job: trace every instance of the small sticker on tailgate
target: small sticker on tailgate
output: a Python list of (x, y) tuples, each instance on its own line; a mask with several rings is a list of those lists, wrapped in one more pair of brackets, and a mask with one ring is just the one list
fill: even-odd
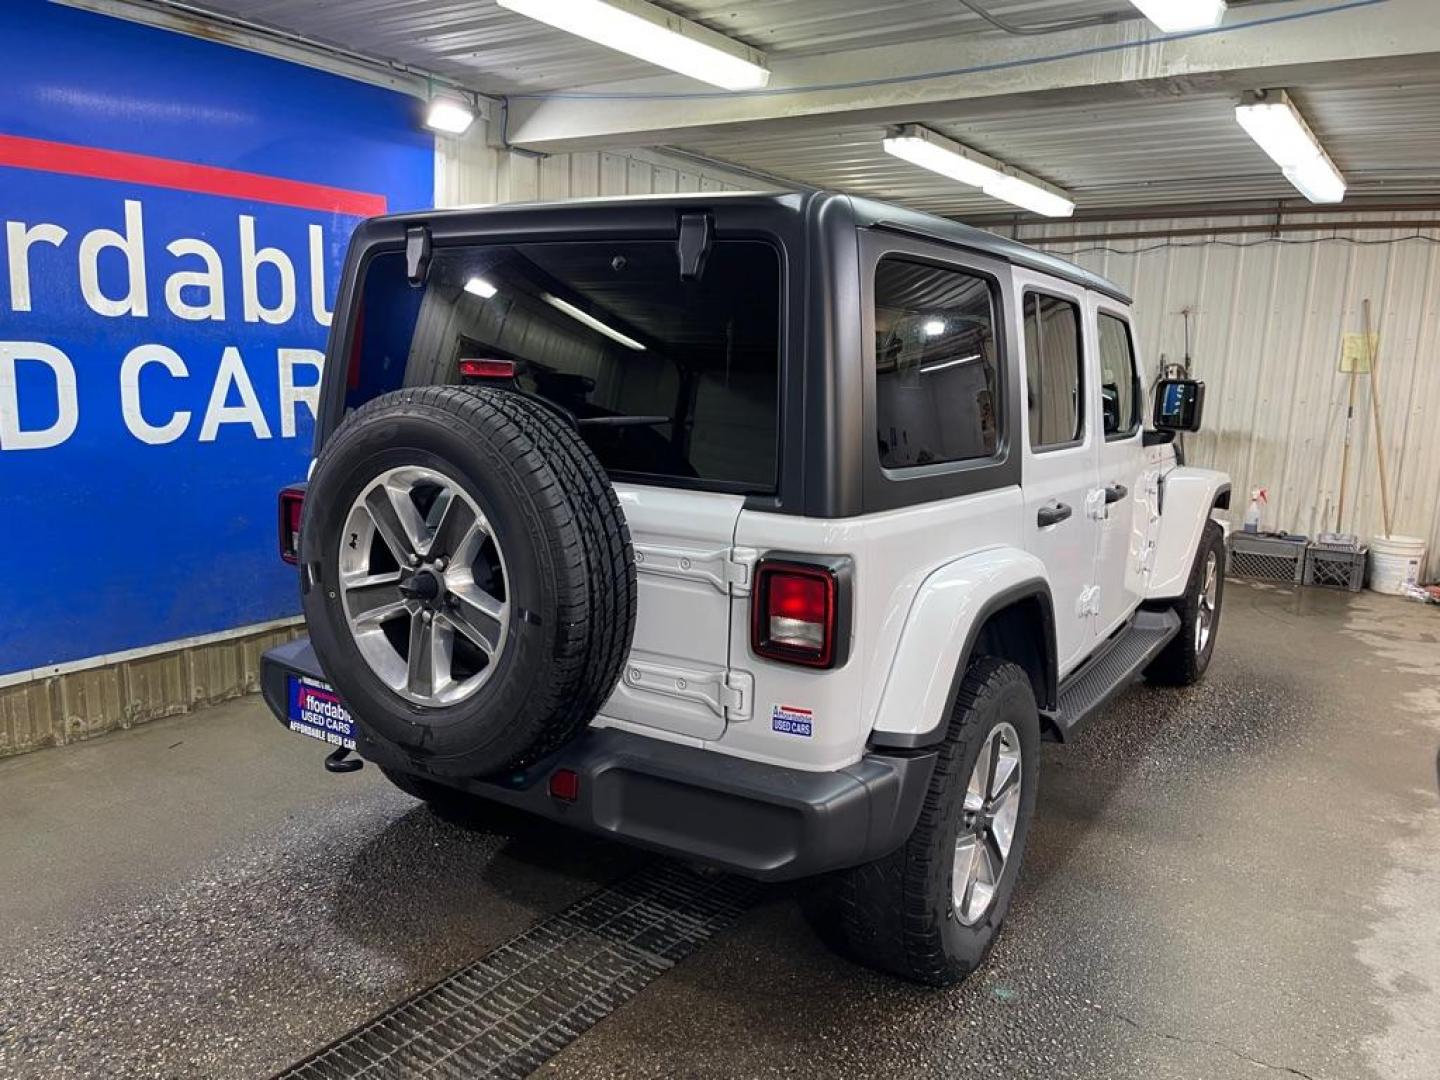
[(776, 732), (808, 738), (812, 737), (813, 715), (812, 710), (793, 706), (775, 705), (772, 709), (772, 730)]
[(354, 750), (356, 746), (352, 717), (332, 687), (325, 683), (290, 674), (288, 678), (289, 700), (288, 725), (290, 730), (336, 746), (341, 746)]

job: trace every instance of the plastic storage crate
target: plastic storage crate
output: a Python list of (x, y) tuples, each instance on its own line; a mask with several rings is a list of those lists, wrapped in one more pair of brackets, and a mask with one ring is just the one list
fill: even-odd
[(1237, 577), (1271, 581), (1298, 585), (1302, 580), (1307, 542), (1305, 537), (1284, 537), (1237, 532), (1231, 535), (1228, 573)]
[(1364, 585), (1368, 552), (1366, 546), (1354, 549), (1322, 544), (1311, 544), (1306, 550), (1304, 564), (1303, 585), (1328, 587), (1355, 592), (1361, 590)]

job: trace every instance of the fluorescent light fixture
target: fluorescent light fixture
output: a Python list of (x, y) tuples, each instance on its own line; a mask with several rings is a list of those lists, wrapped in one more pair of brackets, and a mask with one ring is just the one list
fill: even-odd
[(1131, 0), (1132, 4), (1162, 32), (1170, 33), (1212, 28), (1220, 25), (1227, 10), (1226, 0)]
[(725, 36), (643, 0), (497, 0), (501, 7), (681, 74), (732, 91), (760, 89), (767, 85), (770, 73), (763, 54)]
[(926, 337), (935, 337), (943, 335), (946, 329), (946, 324), (944, 320), (936, 318), (927, 320), (922, 325), (922, 330)]
[(922, 365), (919, 370), (923, 373), (930, 373), (965, 364), (972, 363), (981, 359), (981, 354), (973, 354), (948, 360)]
[(884, 139), (882, 145), (887, 153), (980, 190), (994, 198), (1048, 217), (1070, 217), (1076, 206), (1064, 191), (918, 125), (906, 125), (895, 135)]
[(497, 287), (487, 280), (478, 276), (469, 278), (464, 285), (464, 290), (483, 299), (489, 299), (497, 294)]
[(451, 95), (437, 95), (432, 97), (428, 105), (425, 120), (425, 126), (435, 131), (452, 135), (461, 135), (468, 129), (475, 119), (474, 109), (464, 99)]
[(1267, 90), (1253, 94), (1235, 108), (1236, 121), (1281, 169), (1285, 177), (1312, 203), (1337, 203), (1343, 200), (1346, 190), (1346, 182), (1284, 90)]
[(547, 293), (542, 295), (542, 300), (590, 328), (633, 350), (644, 351), (646, 347), (641, 343), (600, 321), (581, 309), (553, 295)]

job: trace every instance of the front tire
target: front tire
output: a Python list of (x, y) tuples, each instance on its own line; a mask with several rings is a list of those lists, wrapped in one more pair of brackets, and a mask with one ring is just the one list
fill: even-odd
[(1018, 874), (1037, 795), (1040, 734), (1038, 711), (1028, 675), (1018, 665), (989, 656), (974, 661), (963, 679), (920, 816), (908, 841), (892, 855), (836, 875), (833, 894), (824, 905), (830, 939), (845, 953), (864, 964), (919, 983), (940, 987), (957, 983), (984, 961), (1004, 921)]
[(1187, 686), (1198, 682), (1208, 667), (1218, 633), (1224, 588), (1225, 552), (1223, 529), (1213, 521), (1207, 521), (1184, 596), (1173, 606), (1181, 621), (1181, 629), (1143, 673), (1148, 680), (1161, 685)]

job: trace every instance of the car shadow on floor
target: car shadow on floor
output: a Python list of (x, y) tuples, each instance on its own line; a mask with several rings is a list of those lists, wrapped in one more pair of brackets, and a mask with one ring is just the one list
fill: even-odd
[(359, 947), (380, 950), (413, 971), (433, 971), (437, 952), (457, 962), (469, 962), (535, 922), (640, 867), (650, 855), (503, 807), (482, 805), (464, 820), (444, 820), (425, 805), (418, 804), (392, 821), (360, 847), (337, 882), (330, 900), (336, 927)]

